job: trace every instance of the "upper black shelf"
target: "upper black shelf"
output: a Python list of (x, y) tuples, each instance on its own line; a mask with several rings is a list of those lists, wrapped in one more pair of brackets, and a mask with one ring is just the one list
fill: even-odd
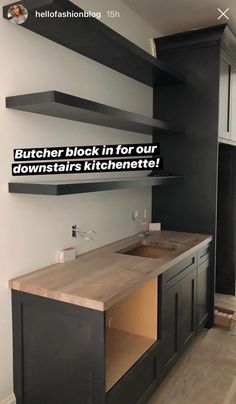
[(50, 195), (54, 196), (74, 194), (104, 191), (115, 190), (129, 188), (133, 188), (166, 185), (170, 185), (181, 182), (183, 181), (183, 177), (177, 176), (161, 177), (150, 177), (134, 177), (114, 178), (110, 179), (106, 178), (102, 179), (98, 179), (53, 181), (29, 182), (13, 182), (9, 183), (9, 192), (12, 193), (32, 194), (43, 195)]
[(81, 98), (54, 91), (8, 97), (6, 99), (6, 107), (9, 108), (46, 115), (56, 117), (78, 121), (129, 131), (152, 135), (161, 130), (176, 133), (180, 133), (183, 131), (176, 125), (170, 124), (162, 121), (146, 117), (145, 116), (125, 111)]
[[(153, 57), (148, 53), (117, 33), (95, 18), (42, 18), (36, 17), (36, 11), (41, 12), (75, 12), (73, 13), (83, 12), (83, 10), (74, 4), (67, 0), (26, 0), (22, 2), (27, 9), (29, 14), (27, 20), (21, 26), (83, 55), (128, 76), (149, 86), (159, 85), (178, 84), (184, 82), (183, 78), (171, 70), (163, 63)], [(3, 7), (3, 12), (4, 18), (7, 18), (9, 6)]]

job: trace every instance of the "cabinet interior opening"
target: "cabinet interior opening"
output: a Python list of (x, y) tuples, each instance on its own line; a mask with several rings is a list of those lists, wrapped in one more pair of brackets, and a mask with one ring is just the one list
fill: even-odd
[(111, 388), (157, 340), (158, 330), (158, 283), (156, 278), (133, 292), (106, 311), (106, 391), (110, 390)]

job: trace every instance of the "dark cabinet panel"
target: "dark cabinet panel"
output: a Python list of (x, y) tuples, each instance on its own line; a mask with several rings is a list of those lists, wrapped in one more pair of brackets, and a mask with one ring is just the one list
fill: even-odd
[(219, 163), (218, 186), (218, 204), (217, 227), (216, 273), (216, 292), (219, 293), (235, 295), (236, 291), (236, 211), (236, 160), (236, 148), (225, 144), (220, 144), (219, 149)]
[(219, 87), (222, 87), (224, 102), (222, 101), (224, 108), (220, 125), (227, 136), (229, 96), (228, 88), (229, 76), (229, 67), (223, 63), (222, 77), (225, 84), (219, 83), (220, 73), (221, 45), (226, 41), (228, 49), (232, 42), (235, 50), (235, 42), (229, 29), (226, 25), (219, 25), (199, 30), (190, 31), (156, 39), (158, 55), (168, 63), (172, 63), (179, 71), (186, 73), (187, 80), (185, 86), (172, 87), (165, 91), (160, 89), (154, 91), (154, 116), (165, 120), (168, 116), (168, 120), (173, 121), (185, 126), (186, 137), (182, 139), (168, 139), (161, 135), (153, 137), (160, 142), (162, 153), (165, 157), (165, 163), (169, 170), (176, 172), (177, 167), (179, 175), (186, 175), (183, 185), (177, 188), (153, 190), (152, 211), (152, 222), (163, 222), (166, 230), (184, 231), (188, 232), (209, 234), (214, 236), (213, 242), (211, 246), (211, 262), (209, 286), (208, 328), (214, 325), (215, 249), (216, 224), (217, 208), (217, 174), (219, 119)]
[(163, 302), (162, 309), (163, 307), (162, 318), (162, 327), (163, 349), (163, 353), (164, 371), (167, 372), (171, 368), (178, 358), (180, 349), (180, 320), (181, 316), (180, 312), (181, 302), (181, 284), (180, 282), (175, 285), (166, 291), (163, 296)]
[(207, 320), (208, 314), (208, 282), (210, 266), (209, 258), (206, 260), (198, 267), (197, 272), (197, 328), (200, 329), (203, 327)]
[(161, 379), (160, 368), (161, 370), (160, 361), (160, 354), (159, 350), (160, 345), (157, 343), (141, 358), (135, 366), (133, 366), (107, 394), (107, 404), (122, 404), (120, 403), (134, 404), (138, 403), (140, 404), (145, 403), (147, 399), (151, 395), (158, 385)]
[(85, 404), (105, 404), (105, 367), (103, 334), (104, 322), (104, 314), (101, 312), (23, 293), (13, 291), (13, 339), (14, 361), (14, 388), (17, 404), (63, 404), (79, 402)]
[(192, 340), (195, 334), (195, 328), (196, 319), (195, 321), (196, 309), (196, 271), (194, 270), (184, 278), (181, 283), (181, 349), (185, 349)]
[(163, 274), (163, 290), (169, 289), (169, 288), (173, 286), (182, 279), (188, 274), (192, 272), (196, 267), (197, 259), (197, 254), (193, 253), (179, 263), (175, 265)]
[[(205, 282), (204, 277), (201, 278), (202, 284), (198, 285), (197, 280), (196, 255), (190, 256), (186, 259), (182, 263), (182, 271), (180, 271), (181, 265), (178, 266), (179, 271), (175, 270), (176, 276), (173, 277), (173, 267), (163, 275), (163, 287), (162, 291), (163, 297), (161, 315), (161, 323), (162, 331), (161, 336), (163, 343), (163, 353), (162, 351), (163, 361), (164, 373), (168, 372), (180, 355), (186, 348), (193, 339), (196, 333), (197, 297), (197, 287), (203, 287), (207, 294), (207, 282)], [(172, 286), (168, 288), (168, 280), (171, 281)], [(207, 305), (205, 301), (203, 305)], [(189, 272), (189, 267), (192, 270)], [(200, 297), (202, 292), (199, 292)]]

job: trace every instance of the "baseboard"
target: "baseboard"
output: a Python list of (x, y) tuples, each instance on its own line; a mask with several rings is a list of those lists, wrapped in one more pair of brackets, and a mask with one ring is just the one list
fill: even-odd
[(0, 402), (0, 404), (16, 404), (16, 401), (14, 393), (12, 393), (12, 394), (4, 399), (3, 398)]

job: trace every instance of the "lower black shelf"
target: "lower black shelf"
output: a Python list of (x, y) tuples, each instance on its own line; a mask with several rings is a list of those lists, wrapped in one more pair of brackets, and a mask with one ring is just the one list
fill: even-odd
[(173, 176), (163, 177), (131, 177), (98, 179), (53, 181), (25, 182), (9, 182), (9, 192), (12, 193), (33, 194), (44, 195), (50, 195), (55, 196), (73, 194), (85, 193), (114, 190), (128, 188), (134, 188), (152, 186), (170, 185), (184, 181), (182, 176)]

